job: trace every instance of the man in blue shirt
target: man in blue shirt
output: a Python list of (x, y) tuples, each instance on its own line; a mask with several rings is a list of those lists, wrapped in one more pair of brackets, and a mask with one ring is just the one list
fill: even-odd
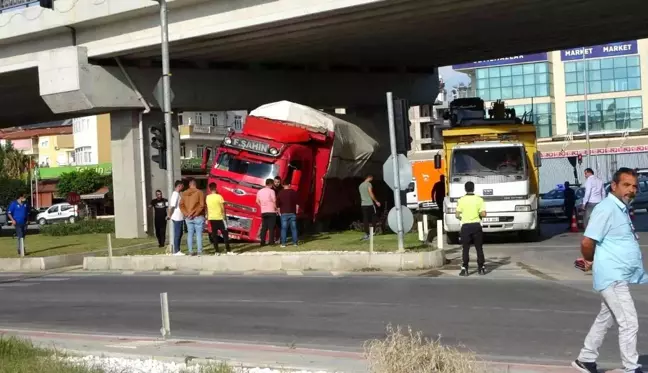
[[(20, 255), (20, 251), (21, 237), (24, 245), (24, 239), (26, 235), (27, 227), (29, 216), (30, 209), (29, 205), (26, 201), (25, 195), (21, 193), (16, 201), (12, 202), (9, 207), (8, 212), (8, 216), (14, 227), (15, 227), (17, 239), (17, 247), (18, 255)], [(26, 255), (26, 250), (24, 250), (24, 251)]]
[(610, 194), (594, 208), (581, 245), (581, 251), (585, 260), (593, 262), (593, 287), (602, 296), (601, 309), (588, 334), (577, 360), (573, 361), (572, 366), (582, 373), (597, 373), (596, 360), (598, 356), (598, 350), (603, 342), (606, 332), (616, 322), (619, 327), (619, 343), (622, 360), (625, 372), (639, 373), (643, 372), (638, 362), (639, 356), (637, 351), (638, 319), (635, 307), (628, 285), (648, 282), (648, 277), (644, 271), (639, 243), (629, 213), (628, 206), (636, 195), (638, 182), (636, 172), (628, 168), (621, 168), (614, 174)]

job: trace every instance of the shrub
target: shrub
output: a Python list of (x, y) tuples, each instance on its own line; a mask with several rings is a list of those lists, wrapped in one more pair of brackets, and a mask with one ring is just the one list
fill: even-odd
[(472, 353), (462, 352), (455, 348), (442, 345), (439, 340), (430, 340), (423, 337), (421, 332), (413, 332), (409, 326), (405, 332), (399, 326), (395, 329), (388, 324), (386, 338), (382, 340), (372, 340), (365, 343), (365, 356), (368, 361), (369, 371), (373, 373), (472, 373), (484, 370), (479, 368), (479, 364)]
[(62, 355), (58, 355), (53, 351), (42, 349), (35, 347), (29, 342), (13, 337), (7, 338), (0, 338), (0, 373), (105, 373), (98, 369), (94, 369), (70, 363), (63, 360)]
[(62, 236), (86, 234), (103, 234), (114, 233), (115, 229), (114, 220), (98, 220), (82, 220), (72, 224), (60, 224), (48, 225), (41, 227), (40, 234), (51, 236)]

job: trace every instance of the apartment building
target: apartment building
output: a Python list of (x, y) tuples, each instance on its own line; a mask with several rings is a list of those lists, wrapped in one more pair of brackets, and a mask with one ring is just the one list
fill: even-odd
[(231, 131), (241, 132), (247, 116), (247, 111), (241, 110), (237, 111), (219, 111), (197, 112), (183, 112), (178, 115), (178, 119), (180, 138), (180, 158), (185, 161), (184, 164), (193, 164), (190, 160), (201, 159), (204, 149), (208, 147), (212, 148), (218, 146), (227, 134)]

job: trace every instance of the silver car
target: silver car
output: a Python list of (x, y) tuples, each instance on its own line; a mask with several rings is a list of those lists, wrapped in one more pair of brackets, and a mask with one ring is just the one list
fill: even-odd
[(7, 209), (3, 207), (0, 207), (0, 227), (7, 225), (8, 225), (8, 222)]
[[(567, 219), (569, 218), (565, 215), (564, 206), (564, 190), (560, 189), (554, 189), (542, 196), (539, 202), (539, 214), (541, 218), (546, 218)], [(585, 193), (585, 189), (578, 187), (572, 187), (576, 195), (576, 208), (582, 204), (582, 199)], [(580, 208), (576, 210), (579, 222), (582, 220)]]

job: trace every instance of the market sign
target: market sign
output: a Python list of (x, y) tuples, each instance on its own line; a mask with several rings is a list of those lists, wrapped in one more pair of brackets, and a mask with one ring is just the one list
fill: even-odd
[(102, 163), (104, 164), (90, 165), (79, 166), (63, 167), (53, 167), (39, 168), (35, 170), (35, 174), (38, 178), (42, 180), (53, 179), (59, 179), (62, 174), (66, 173), (77, 172), (92, 169), (101, 175), (108, 175), (112, 174), (112, 163)]
[(588, 59), (593, 58), (600, 58), (618, 56), (636, 54), (638, 54), (638, 44), (636, 40), (630, 41), (620, 42), (594, 46), (573, 48), (571, 49), (561, 51), (561, 57), (562, 61), (583, 60), (583, 54), (585, 54), (584, 58)]
[(472, 62), (455, 65), (451, 66), (454, 70), (471, 69), (483, 67), (488, 67), (495, 66), (516, 64), (525, 63), (547, 61), (548, 59), (548, 55), (545, 51), (545, 53), (540, 53), (514, 56), (502, 58), (479, 61)]
[[(637, 153), (648, 152), (648, 145), (639, 145), (637, 146), (632, 146), (614, 147), (591, 149), (591, 155), (607, 155), (614, 154), (633, 153)], [(541, 158), (546, 159), (560, 158), (573, 157), (580, 155), (584, 156), (587, 155), (587, 150), (572, 150), (566, 151), (541, 152)]]

